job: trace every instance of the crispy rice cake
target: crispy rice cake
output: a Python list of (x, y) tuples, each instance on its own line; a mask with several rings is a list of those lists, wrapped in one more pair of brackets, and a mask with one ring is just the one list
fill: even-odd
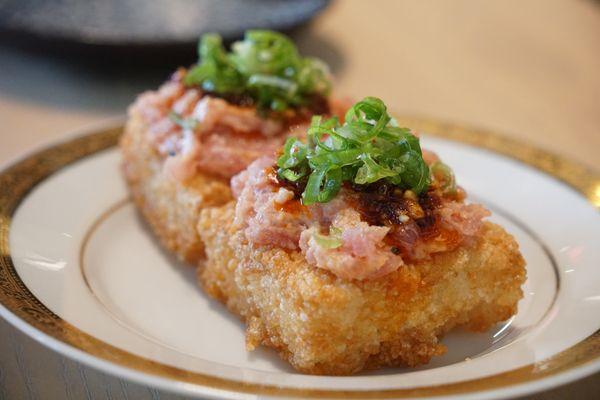
[[(256, 160), (230, 181), (234, 200), (223, 207), (206, 209), (201, 213), (198, 230), (206, 246), (206, 260), (200, 264), (198, 280), (209, 294), (223, 302), (247, 323), (247, 348), (252, 349), (261, 344), (274, 348), (297, 369), (306, 373), (340, 375), (386, 366), (423, 364), (446, 350), (439, 340), (449, 330), (459, 325), (477, 331), (483, 331), (515, 314), (525, 278), (524, 260), (513, 237), (499, 226), (484, 220), (491, 213), (481, 205), (467, 202), (465, 190), (455, 185), (454, 175), (433, 152), (417, 150), (428, 175), (427, 185), (418, 193), (382, 178), (368, 183), (341, 182), (335, 194), (322, 201), (311, 201), (306, 195), (312, 178), (288, 180), (282, 172), (282, 161), (291, 154), (297, 161), (310, 154), (316, 165), (320, 153), (309, 153), (318, 146), (318, 127), (309, 132), (308, 145), (304, 149), (298, 144), (286, 147), (278, 159), (265, 156)], [(402, 147), (406, 142), (395, 139), (394, 133), (413, 142), (418, 139), (408, 131), (390, 129), (384, 132)], [(328, 160), (341, 160), (354, 143), (335, 151), (329, 146)], [(392, 146), (382, 140), (369, 142), (383, 152)], [(381, 104), (379, 99), (371, 98), (357, 104)], [(345, 123), (343, 133), (351, 136), (351, 121)], [(356, 128), (361, 132), (369, 122)], [(308, 164), (299, 168), (314, 168)]]
[[(242, 170), (253, 160), (265, 154), (274, 154), (289, 135), (303, 135), (306, 124), (315, 112), (326, 114), (333, 112), (341, 113), (347, 103), (343, 101), (321, 98), (308, 108), (289, 110), (273, 118), (259, 118), (255, 107), (239, 105), (204, 93), (198, 87), (187, 87), (183, 82), (186, 71), (181, 68), (157, 90), (143, 93), (129, 109), (129, 116), (120, 144), (122, 155), (122, 170), (135, 204), (165, 248), (187, 263), (195, 265), (203, 254), (203, 245), (195, 229), (201, 208), (222, 205), (232, 199), (229, 183), (231, 177)], [(187, 131), (174, 120), (173, 112), (184, 118), (196, 119), (198, 127)]]
[(242, 39), (227, 48), (218, 34), (210, 33), (202, 36), (198, 45), (199, 61), (188, 69), (180, 68), (158, 90), (143, 92), (129, 108), (129, 117), (121, 143), (123, 158), (123, 172), (135, 203), (166, 249), (190, 264), (196, 264), (203, 253), (203, 245), (195, 231), (200, 209), (225, 203), (232, 198), (228, 183), (230, 178), (245, 168), (258, 157), (275, 153), (290, 135), (304, 135), (312, 115), (332, 115), (338, 105), (330, 97), (331, 77), (326, 64), (316, 58), (302, 57), (292, 40), (277, 32), (266, 30), (248, 30)]
[(516, 312), (518, 300), (522, 297), (521, 286), (525, 279), (524, 261), (512, 236), (496, 224), (484, 222), (477, 240), (469, 246), (460, 247), (453, 251), (434, 254), (430, 260), (407, 264), (395, 271), (377, 279), (358, 281), (341, 279), (329, 271), (309, 265), (301, 252), (274, 247), (254, 246), (247, 241), (243, 230), (234, 225), (235, 202), (222, 207), (202, 211), (198, 229), (207, 249), (207, 258), (198, 271), (199, 282), (209, 294), (223, 303), (246, 322), (247, 347), (250, 351), (260, 344), (276, 349), (278, 353), (300, 371), (312, 374), (344, 375), (384, 366), (406, 365), (411, 366), (427, 363), (431, 357), (446, 352), (439, 339), (449, 330), (461, 325), (472, 331), (485, 331), (497, 322), (505, 320)]
[(134, 110), (130, 113), (120, 145), (122, 154), (122, 170), (130, 191), (133, 201), (164, 247), (186, 263), (196, 264), (203, 253), (203, 245), (195, 228), (201, 208), (224, 204), (232, 198), (230, 188), (227, 180), (198, 172), (189, 180), (181, 183), (164, 173), (164, 156), (157, 151), (148, 134), (149, 124), (139, 111)]

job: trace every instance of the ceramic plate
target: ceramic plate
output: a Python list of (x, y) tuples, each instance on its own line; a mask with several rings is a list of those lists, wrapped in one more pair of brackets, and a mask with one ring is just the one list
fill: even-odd
[(482, 335), (453, 330), (444, 340), (449, 352), (418, 369), (390, 368), (350, 377), (309, 376), (297, 373), (268, 349), (245, 352), (243, 324), (197, 288), (192, 269), (178, 264), (162, 251), (137, 215), (119, 172), (119, 154), (115, 146), (122, 128), (115, 127), (80, 136), (28, 156), (0, 173), (0, 313), (17, 327), (58, 352), (106, 372), (152, 386), (189, 395), (220, 398), (292, 397), (325, 398), (492, 398), (514, 396), (546, 389), (600, 370), (600, 214), (600, 179), (583, 167), (547, 153), (489, 133), (407, 117), (401, 123), (423, 132), (423, 145), (439, 153), (453, 168), (472, 200), (484, 203), (494, 212), (493, 218), (517, 238), (527, 263), (528, 277), (517, 316)]
[(0, 31), (20, 37), (35, 38), (46, 42), (53, 41), (72, 44), (103, 46), (112, 48), (129, 47), (155, 47), (188, 44), (195, 44), (201, 35), (208, 32), (218, 32), (228, 39), (237, 38), (249, 29), (258, 27), (277, 30), (288, 30), (307, 21), (325, 8), (330, 0), (231, 0), (219, 2), (211, 0), (108, 0), (83, 2), (74, 0), (19, 0), (19, 1), (0, 1)]

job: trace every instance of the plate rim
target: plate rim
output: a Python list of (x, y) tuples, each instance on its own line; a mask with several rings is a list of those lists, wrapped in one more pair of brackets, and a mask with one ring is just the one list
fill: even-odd
[[(185, 370), (159, 363), (117, 348), (99, 340), (61, 319), (34, 296), (20, 279), (13, 266), (8, 242), (11, 218), (21, 202), (35, 186), (63, 168), (86, 157), (116, 146), (123, 129), (122, 120), (86, 129), (61, 141), (46, 145), (14, 160), (0, 170), (0, 315), (24, 333), (50, 348), (66, 356), (113, 375), (123, 376), (134, 381), (187, 395), (208, 395), (212, 397), (240, 398), (252, 394), (289, 397), (368, 398), (418, 398), (459, 395), (491, 398), (526, 394), (560, 385), (600, 370), (600, 330), (571, 347), (551, 357), (523, 367), (475, 380), (469, 380), (435, 386), (367, 391), (350, 391), (276, 387), (231, 380)], [(488, 150), (515, 160), (540, 171), (569, 186), (588, 200), (595, 209), (600, 209), (600, 173), (582, 164), (526, 143), (487, 130), (420, 117), (400, 117), (399, 123), (429, 135)]]
[[(130, 48), (137, 49), (143, 49), (166, 48), (174, 46), (184, 47), (188, 49), (196, 44), (200, 36), (206, 32), (206, 28), (197, 30), (195, 35), (190, 34), (182, 37), (176, 37), (173, 33), (160, 37), (151, 37), (147, 35), (133, 35), (133, 37), (119, 37), (107, 36), (104, 30), (101, 35), (94, 36), (81, 31), (77, 32), (67, 29), (45, 28), (39, 29), (33, 28), (30, 19), (24, 24), (11, 24), (0, 26), (0, 33), (25, 41), (43, 41), (44, 43), (69, 45), (84, 49), (90, 47), (96, 50), (103, 48), (107, 49), (111, 48), (124, 49)], [(332, 0), (312, 0), (310, 9), (300, 13), (291, 20), (277, 21), (271, 21), (270, 29), (282, 32), (287, 32), (306, 24), (316, 18), (330, 7)], [(252, 24), (247, 28), (240, 28), (230, 29), (222, 33), (226, 40), (232, 40), (243, 36), (245, 30), (252, 28)]]

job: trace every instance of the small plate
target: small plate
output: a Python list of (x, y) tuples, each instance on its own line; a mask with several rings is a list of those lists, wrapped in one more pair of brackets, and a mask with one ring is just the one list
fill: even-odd
[(354, 398), (492, 398), (516, 396), (553, 387), (600, 370), (600, 214), (600, 176), (575, 163), (491, 133), (419, 119), (405, 118), (399, 121), (422, 132), (423, 145), (437, 152), (452, 167), (473, 201), (481, 202), (494, 211), (493, 218), (516, 237), (527, 263), (528, 278), (517, 316), (482, 335), (453, 330), (443, 341), (450, 351), (420, 369), (390, 368), (348, 377), (312, 376), (297, 373), (267, 348), (248, 353), (244, 347), (244, 326), (218, 303), (208, 298), (196, 285), (193, 269), (179, 264), (161, 250), (134, 209), (120, 175), (118, 150), (115, 146), (121, 131), (120, 126), (98, 130), (32, 154), (0, 172), (0, 314), (20, 329), (60, 353), (111, 374), (186, 395), (234, 399), (263, 397)]
[(217, 2), (213, 0), (156, 0), (149, 2), (145, 0), (111, 0), (93, 1), (55, 0), (51, 2), (36, 0), (0, 1), (0, 32), (35, 38), (39, 40), (93, 46), (104, 46), (114, 48), (161, 47), (194, 44), (202, 34), (209, 32), (219, 32), (227, 39), (239, 38), (246, 30), (258, 27), (276, 30), (288, 30), (310, 20), (328, 5), (329, 0), (230, 0)]

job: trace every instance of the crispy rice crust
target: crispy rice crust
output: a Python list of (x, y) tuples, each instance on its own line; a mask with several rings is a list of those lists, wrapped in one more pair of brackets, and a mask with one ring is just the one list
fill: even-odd
[(407, 365), (412, 366), (427, 363), (432, 356), (443, 354), (446, 348), (438, 341), (444, 333), (456, 326), (462, 325), (472, 331), (484, 331), (496, 323), (507, 319), (516, 312), (526, 274), (524, 261), (512, 236), (499, 226), (485, 221), (479, 240), (470, 246), (464, 246), (454, 251), (435, 255), (431, 261), (406, 266), (377, 280), (363, 281), (345, 281), (326, 271), (308, 265), (300, 252), (278, 249), (254, 248), (246, 242), (243, 232), (232, 226), (234, 207), (232, 202), (223, 207), (206, 209), (201, 213), (198, 229), (205, 244), (207, 257), (198, 270), (198, 280), (209, 294), (222, 302), (247, 323), (247, 348), (251, 350), (260, 344), (271, 347), (300, 371), (312, 374), (344, 375), (385, 366)]
[(148, 126), (140, 114), (134, 111), (127, 122), (120, 144), (122, 155), (122, 170), (130, 190), (134, 202), (164, 247), (183, 261), (195, 265), (203, 254), (203, 244), (200, 240), (196, 230), (197, 221), (201, 210), (206, 207), (223, 205), (233, 198), (227, 181), (198, 173), (185, 184), (178, 183), (166, 176), (163, 172), (164, 159), (155, 149), (148, 139)]

